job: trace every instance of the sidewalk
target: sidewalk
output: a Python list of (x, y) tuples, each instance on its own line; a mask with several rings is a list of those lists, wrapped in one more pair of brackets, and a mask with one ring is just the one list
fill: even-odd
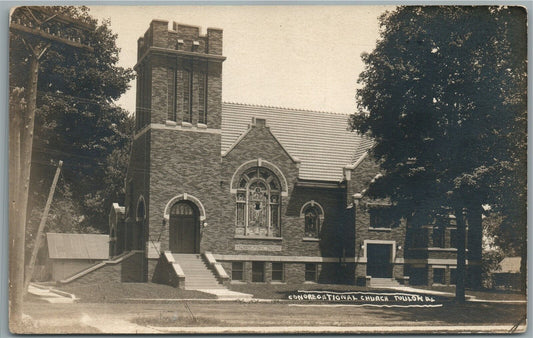
[(28, 287), (28, 293), (37, 296), (46, 301), (52, 303), (72, 303), (76, 300), (75, 296), (66, 292), (57, 290), (32, 283), (30, 283)]
[(228, 288), (221, 289), (223, 288), (219, 289), (196, 289), (196, 291), (198, 291), (211, 294), (216, 295), (218, 300), (239, 300), (243, 301), (252, 299), (254, 295), (233, 291), (226, 289)]

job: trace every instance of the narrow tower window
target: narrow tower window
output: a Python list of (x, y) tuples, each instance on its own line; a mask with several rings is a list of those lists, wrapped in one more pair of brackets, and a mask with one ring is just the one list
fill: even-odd
[(183, 121), (185, 122), (192, 123), (192, 72), (189, 70), (184, 70), (183, 73), (183, 114), (184, 112)]
[(172, 72), (173, 76), (172, 81), (172, 86), (170, 89), (172, 92), (172, 97), (171, 95), (172, 100), (171, 105), (172, 108), (168, 110), (168, 120), (172, 121), (176, 121), (177, 119), (177, 98), (178, 78), (178, 74), (173, 68)]
[(198, 123), (207, 124), (207, 73), (203, 72), (199, 74), (199, 118)]

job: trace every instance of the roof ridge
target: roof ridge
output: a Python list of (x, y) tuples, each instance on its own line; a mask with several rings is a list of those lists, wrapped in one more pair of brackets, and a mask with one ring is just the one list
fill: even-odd
[(271, 108), (287, 110), (298, 111), (307, 112), (311, 112), (327, 114), (340, 115), (349, 116), (352, 114), (347, 114), (338, 112), (328, 111), (316, 110), (300, 108), (292, 108), (279, 106), (275, 106), (260, 104), (244, 103), (228, 101), (224, 101), (221, 103), (224, 103), (245, 106), (256, 107)]

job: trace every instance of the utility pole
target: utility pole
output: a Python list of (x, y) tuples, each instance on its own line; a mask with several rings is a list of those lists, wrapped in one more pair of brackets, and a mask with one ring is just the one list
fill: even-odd
[[(87, 32), (95, 29), (90, 25), (63, 15), (48, 7), (23, 6), (15, 9), (11, 15), (10, 33), (18, 36), (28, 51), (29, 72), (25, 88), (25, 108), (10, 115), (10, 175), (10, 204), (9, 227), (10, 231), (9, 266), (9, 291), (10, 309), (9, 313), (12, 332), (17, 332), (22, 319), (22, 306), (24, 293), (25, 249), (25, 235), (30, 178), (31, 162), (37, 93), (37, 89), (40, 60), (54, 44), (61, 44), (93, 52), (93, 48), (87, 45), (82, 44), (80, 37), (70, 36), (74, 32)], [(61, 33), (68, 28), (68, 33)]]
[(26, 272), (24, 287), (24, 290), (27, 291), (30, 282), (33, 275), (34, 268), (37, 255), (40, 248), (42, 235), (46, 222), (51, 204), (59, 177), (63, 163), (62, 161), (59, 161), (51, 187), (40, 223), (38, 229), (28, 268)]

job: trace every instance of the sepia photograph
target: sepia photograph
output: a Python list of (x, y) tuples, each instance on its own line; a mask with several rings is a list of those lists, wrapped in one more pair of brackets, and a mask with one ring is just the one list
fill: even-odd
[(192, 6), (17, 6), (9, 11), (9, 75), (8, 85), (9, 173), (8, 321), (11, 334), (366, 334), (515, 334), (527, 332), (527, 212), (528, 7), (489, 5), (262, 5), (208, 5)]

